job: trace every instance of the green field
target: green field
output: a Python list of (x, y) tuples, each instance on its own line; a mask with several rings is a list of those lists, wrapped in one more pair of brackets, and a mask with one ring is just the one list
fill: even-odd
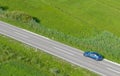
[(36, 25), (33, 26), (36, 28), (32, 28), (29, 25), (13, 19), (9, 18), (0, 18), (2, 20), (10, 23), (15, 25), (32, 31), (43, 35), (59, 41), (63, 42), (67, 44), (78, 48), (83, 50), (87, 50), (96, 51), (100, 53), (105, 56), (105, 58), (109, 59), (116, 62), (120, 63), (120, 30), (119, 32), (120, 26), (119, 27), (120, 21), (120, 5), (120, 0), (99, 0), (101, 1), (95, 0), (49, 0), (24, 0), (26, 1), (18, 0), (0, 0), (0, 5), (8, 7), (8, 8), (7, 12), (9, 13), (13, 11), (20, 11), (25, 12), (25, 13), (34, 17), (37, 17), (40, 21), (40, 26)]
[[(0, 35), (0, 76), (98, 76), (98, 75), (91, 72), (87, 70), (74, 65), (70, 64), (69, 63), (64, 61), (65, 60), (60, 59), (48, 54), (41, 51), (37, 49), (31, 47), (27, 45), (21, 43), (9, 38), (2, 35)], [(12, 46), (11, 44), (12, 42)]]

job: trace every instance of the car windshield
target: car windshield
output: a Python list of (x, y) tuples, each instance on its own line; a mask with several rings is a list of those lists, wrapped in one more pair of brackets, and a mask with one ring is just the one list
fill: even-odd
[(97, 53), (93, 52), (91, 53), (94, 54), (98, 56), (101, 56)]

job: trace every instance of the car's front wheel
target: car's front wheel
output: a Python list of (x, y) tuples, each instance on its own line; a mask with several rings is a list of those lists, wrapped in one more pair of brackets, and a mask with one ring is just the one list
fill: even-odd
[(99, 61), (99, 59), (97, 58), (94, 60)]

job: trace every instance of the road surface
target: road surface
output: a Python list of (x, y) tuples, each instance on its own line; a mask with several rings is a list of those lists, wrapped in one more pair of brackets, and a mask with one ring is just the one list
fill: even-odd
[(66, 45), (52, 40), (48, 38), (36, 34), (23, 29), (21, 29), (6, 23), (0, 21), (0, 34), (2, 34), (10, 37), (24, 43), (34, 47), (42, 50), (48, 53), (63, 59), (69, 62), (79, 66), (90, 70), (103, 76), (120, 76), (120, 64), (115, 63), (106, 59), (105, 59), (102, 61), (96, 61), (94, 60), (83, 56), (83, 51)]

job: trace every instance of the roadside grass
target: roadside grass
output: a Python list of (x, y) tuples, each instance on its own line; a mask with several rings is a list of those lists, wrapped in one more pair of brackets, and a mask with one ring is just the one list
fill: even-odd
[(0, 76), (22, 76), (20, 75), (25, 76), (98, 76), (98, 75), (91, 72), (87, 70), (74, 65), (67, 62), (61, 59), (55, 57), (51, 55), (37, 49), (22, 43), (14, 40), (5, 36), (1, 35), (0, 36)]
[[(33, 17), (37, 17), (40, 21), (41, 22), (36, 25), (35, 23), (33, 26), (30, 26), (30, 25), (17, 20), (8, 18), (9, 19), (4, 18), (0, 18), (2, 20), (20, 27), (37, 33), (48, 37), (55, 40), (59, 41), (78, 48), (84, 50), (88, 50), (100, 52), (101, 54), (105, 56), (105, 58), (109, 59), (116, 62), (120, 63), (120, 59), (119, 53), (120, 55), (119, 49), (120, 51), (119, 45), (120, 33), (119, 29), (120, 29), (119, 23), (120, 24), (119, 19), (120, 21), (119, 8), (119, 1), (116, 2), (112, 0), (105, 0), (107, 1), (102, 0), (100, 1), (94, 0), (88, 1), (90, 0), (68, 0), (51, 0), (34, 0), (24, 1), (24, 2), (20, 0), (15, 1), (12, 4), (13, 0), (5, 1), (6, 0), (1, 0), (0, 4), (1, 4), (4, 6), (8, 6), (8, 10), (9, 12), (16, 11), (22, 11), (29, 15)], [(20, 4), (21, 6), (18, 5)]]
[(5, 62), (0, 64), (0, 76), (46, 76), (46, 74), (41, 73), (38, 69), (34, 68), (27, 64), (17, 60), (11, 60), (7, 62)]

